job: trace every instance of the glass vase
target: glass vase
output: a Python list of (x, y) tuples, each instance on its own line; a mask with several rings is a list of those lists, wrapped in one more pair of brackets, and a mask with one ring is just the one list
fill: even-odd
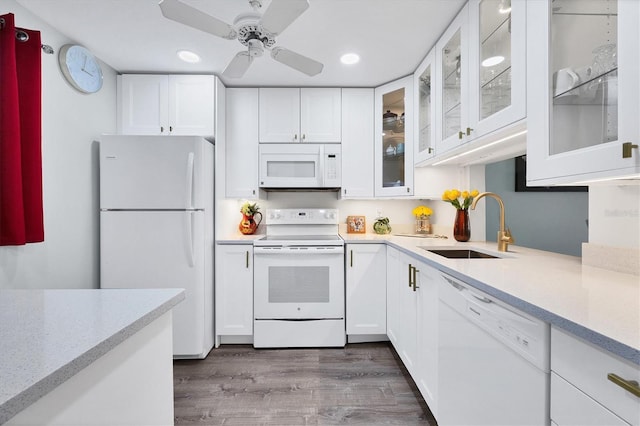
[(470, 228), (469, 215), (468, 210), (464, 209), (457, 209), (456, 215), (454, 224), (453, 233), (455, 240), (461, 242), (467, 242), (470, 238)]
[(417, 218), (415, 222), (415, 233), (418, 234), (430, 234), (431, 232), (431, 225), (430, 220), (427, 216), (426, 218)]

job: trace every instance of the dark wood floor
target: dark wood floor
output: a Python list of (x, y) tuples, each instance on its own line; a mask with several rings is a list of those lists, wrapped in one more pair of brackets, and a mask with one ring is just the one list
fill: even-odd
[(213, 350), (205, 360), (194, 361), (186, 360), (174, 361), (175, 425), (324, 425), (347, 424), (375, 425), (379, 424), (400, 425), (436, 425), (433, 417), (412, 380), (390, 345), (386, 343), (348, 344), (341, 349), (255, 349), (247, 345), (227, 345)]

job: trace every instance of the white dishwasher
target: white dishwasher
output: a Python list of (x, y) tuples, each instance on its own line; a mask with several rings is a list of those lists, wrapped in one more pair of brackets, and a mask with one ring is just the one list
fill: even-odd
[(438, 353), (438, 389), (437, 420), (439, 425), (549, 425), (549, 359), (550, 325), (491, 298), (473, 287), (441, 272), (439, 285), (438, 328), (439, 346)]

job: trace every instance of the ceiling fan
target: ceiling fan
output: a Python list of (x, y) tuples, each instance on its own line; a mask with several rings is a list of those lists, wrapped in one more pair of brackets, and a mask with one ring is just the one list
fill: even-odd
[(254, 12), (249, 12), (238, 15), (232, 25), (177, 0), (161, 0), (159, 5), (163, 15), (169, 19), (228, 40), (238, 39), (248, 49), (237, 53), (223, 72), (223, 76), (231, 78), (239, 78), (243, 76), (251, 64), (254, 58), (262, 56), (265, 49), (270, 50), (272, 58), (281, 63), (310, 76), (318, 75), (323, 70), (323, 64), (305, 56), (282, 47), (276, 46), (275, 37), (280, 34), (310, 6), (308, 0), (273, 0), (262, 16), (258, 11), (262, 6), (262, 0), (248, 0)]

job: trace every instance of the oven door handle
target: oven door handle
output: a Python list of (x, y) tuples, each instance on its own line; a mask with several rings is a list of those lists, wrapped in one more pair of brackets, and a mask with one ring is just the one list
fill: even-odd
[(307, 255), (311, 254), (316, 255), (329, 255), (344, 254), (344, 246), (313, 247), (293, 246), (263, 247), (254, 247), (254, 255), (280, 255), (284, 254), (291, 255), (299, 254), (303, 255)]

